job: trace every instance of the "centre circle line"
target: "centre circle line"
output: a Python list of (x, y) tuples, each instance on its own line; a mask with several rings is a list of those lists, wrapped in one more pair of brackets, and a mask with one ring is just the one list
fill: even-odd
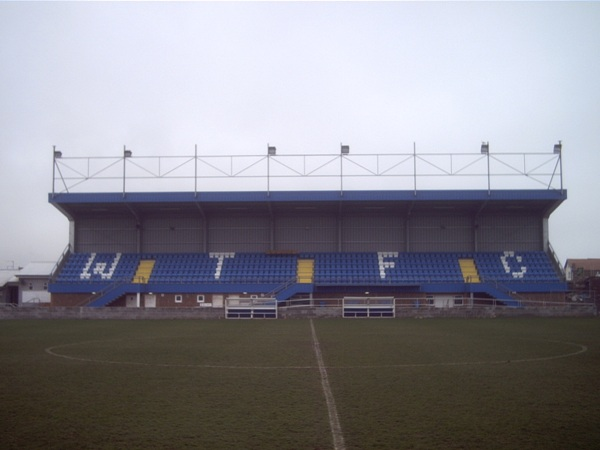
[[(92, 340), (56, 345), (45, 348), (44, 352), (49, 355), (68, 360), (91, 363), (155, 367), (223, 369), (238, 370), (302, 370), (321, 369), (320, 365), (264, 366), (221, 365), (215, 364), (186, 364), (127, 361), (106, 360), (73, 356), (59, 352), (58, 349), (94, 343), (103, 343), (108, 342), (112, 340)], [(576, 347), (575, 351), (548, 356), (529, 358), (480, 361), (458, 361), (423, 363), (384, 364), (370, 365), (327, 366), (323, 362), (323, 368), (327, 370), (403, 368), (458, 366), (481, 365), (497, 365), (511, 363), (527, 363), (554, 360), (576, 356), (587, 352), (588, 347), (579, 343), (548, 340), (542, 341)], [(118, 339), (111, 341), (116, 342), (123, 341)]]

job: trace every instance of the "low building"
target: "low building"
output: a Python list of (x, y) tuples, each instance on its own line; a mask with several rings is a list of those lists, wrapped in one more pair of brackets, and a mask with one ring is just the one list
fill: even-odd
[(19, 303), (19, 279), (15, 276), (21, 268), (10, 268), (4, 269), (0, 269), (0, 304), (10, 304), (15, 305)]
[(569, 296), (572, 301), (589, 302), (594, 303), (600, 307), (600, 259), (568, 259), (565, 265), (565, 273), (569, 286), (570, 292)]
[(21, 306), (33, 306), (43, 304), (49, 305), (51, 300), (48, 285), (50, 280), (50, 276), (55, 265), (55, 262), (31, 262), (14, 274), (18, 279), (19, 292), (18, 303)]
[(591, 277), (600, 277), (600, 259), (567, 259), (565, 266), (565, 273), (567, 281), (575, 283), (583, 282)]

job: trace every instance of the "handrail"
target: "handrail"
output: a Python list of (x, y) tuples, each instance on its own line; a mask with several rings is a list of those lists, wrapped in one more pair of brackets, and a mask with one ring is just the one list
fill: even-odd
[(564, 267), (560, 264), (560, 261), (551, 244), (548, 241), (548, 253), (550, 254), (550, 258), (554, 264), (555, 268), (557, 268), (562, 276), (562, 280), (566, 280), (566, 275)]
[(103, 289), (97, 293), (93, 293), (90, 297), (87, 297), (84, 301), (80, 302), (77, 306), (85, 306), (95, 301), (126, 284), (131, 282), (127, 279), (118, 279), (113, 283), (107, 286)]
[(492, 284), (493, 284), (495, 288), (504, 293), (508, 296), (515, 299), (515, 300), (522, 301), (526, 301), (527, 299), (517, 292), (512, 290), (508, 288), (498, 280), (493, 280), (491, 281), (492, 282), (488, 281), (485, 283)]
[[(343, 307), (343, 298), (299, 298), (285, 300), (278, 302), (279, 308), (297, 308), (301, 307), (322, 308)], [(475, 297), (473, 298), (465, 296), (462, 304), (455, 304), (446, 308), (464, 309), (475, 308), (484, 308), (488, 307), (499, 308), (514, 309), (514, 306), (507, 306), (502, 299)], [(594, 306), (594, 301), (564, 301), (542, 300), (532, 300), (524, 297), (519, 303), (519, 308), (551, 307), (582, 306)], [(410, 297), (402, 298), (394, 297), (394, 307), (407, 310), (410, 309), (441, 309), (430, 302), (424, 297)]]
[(64, 264), (65, 263), (67, 258), (71, 253), (71, 247), (70, 242), (63, 251), (55, 264), (52, 269), (50, 275), (49, 280), (50, 278), (50, 282), (54, 282), (57, 274), (59, 273), (59, 269), (61, 269)]
[(267, 294), (267, 295), (271, 297), (275, 297), (278, 293), (286, 289), (297, 282), (297, 278), (296, 276), (294, 277), (289, 279), (277, 287)]

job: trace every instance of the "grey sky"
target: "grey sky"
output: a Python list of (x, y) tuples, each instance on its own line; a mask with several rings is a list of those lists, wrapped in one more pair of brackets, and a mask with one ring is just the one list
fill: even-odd
[(342, 140), (359, 153), (411, 152), (414, 141), (422, 152), (478, 152), (481, 140), (489, 140), (491, 152), (551, 152), (555, 142), (563, 140), (565, 185), (569, 198), (550, 218), (550, 239), (562, 262), (567, 258), (600, 257), (599, 221), (600, 111), (600, 4), (579, 2), (485, 3), (334, 2), (330, 3), (160, 3), (39, 3), (1, 2), (0, 7), (0, 185), (2, 191), (0, 265), (57, 259), (69, 240), (67, 220), (47, 202), (52, 172), (52, 144), (68, 156), (120, 155), (125, 144), (137, 155), (192, 154), (195, 143), (204, 154), (264, 154), (267, 141), (289, 154), (336, 153)]

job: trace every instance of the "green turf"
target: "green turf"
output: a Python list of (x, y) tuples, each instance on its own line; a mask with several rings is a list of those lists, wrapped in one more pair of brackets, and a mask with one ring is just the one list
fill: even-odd
[[(48, 321), (0, 321), (0, 424), (2, 448), (88, 448), (327, 449), (333, 444), (309, 320), (203, 321)], [(600, 321), (596, 319), (478, 319), (317, 320), (313, 321), (348, 449), (485, 448), (553, 449), (594, 448), (600, 443)]]

